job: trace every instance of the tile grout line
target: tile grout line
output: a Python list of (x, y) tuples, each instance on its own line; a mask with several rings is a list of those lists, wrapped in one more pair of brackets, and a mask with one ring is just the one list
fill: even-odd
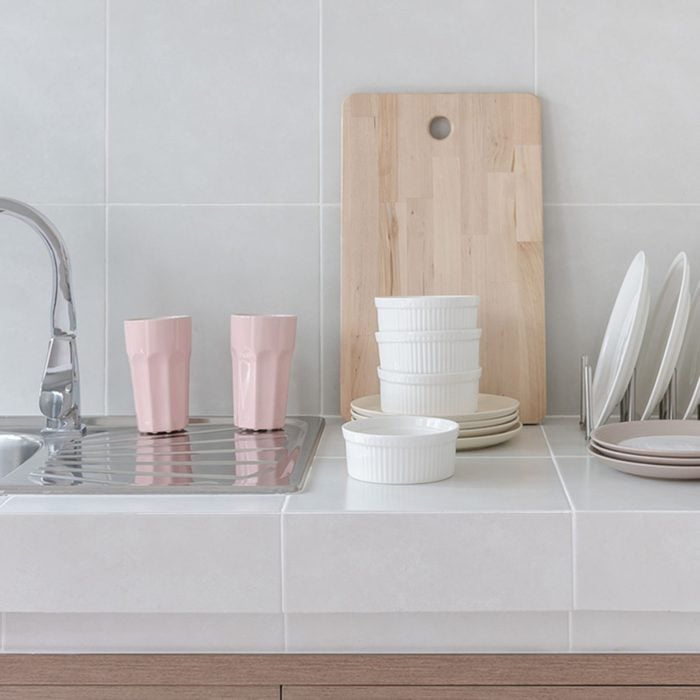
[(538, 0), (533, 0), (533, 91), (535, 95), (538, 95), (538, 46), (539, 42), (538, 25)]
[(285, 549), (285, 529), (284, 524), (285, 520), (284, 516), (287, 504), (290, 496), (286, 494), (279, 513), (280, 521), (280, 580), (281, 604), (283, 619), (283, 635), (284, 651), (288, 651), (288, 639), (287, 618), (286, 583), (285, 568), (286, 564)]
[(572, 610), (569, 611), (568, 623), (569, 643), (569, 650), (571, 651), (573, 642), (572, 619), (572, 612), (576, 607), (577, 597), (576, 574), (577, 563), (576, 548), (576, 513), (573, 502), (565, 483), (556, 457), (543, 425), (540, 425), (543, 437), (548, 448), (559, 480), (568, 502), (571, 512), (571, 532), (570, 536), (571, 548), (571, 602)]
[(109, 210), (109, 95), (110, 73), (109, 69), (110, 59), (110, 0), (105, 0), (105, 68), (104, 91), (104, 217), (104, 278), (103, 282), (104, 294), (103, 320), (104, 324), (103, 393), (103, 409), (104, 415), (108, 415), (109, 398), (108, 393), (109, 339), (108, 327), (109, 310)]
[(325, 355), (324, 342), (325, 324), (324, 313), (325, 309), (324, 300), (324, 251), (323, 202), (323, 57), (323, 0), (318, 0), (318, 107), (319, 111), (318, 120), (318, 192), (319, 260), (319, 348), (319, 412), (323, 413), (325, 390)]

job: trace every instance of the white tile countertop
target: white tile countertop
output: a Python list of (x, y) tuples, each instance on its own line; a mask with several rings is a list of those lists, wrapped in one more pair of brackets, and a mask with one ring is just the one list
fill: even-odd
[(329, 419), (305, 491), (293, 495), (169, 496), (10, 496), (0, 502), (0, 650), (7, 652), (151, 651), (292, 652), (700, 651), (700, 482), (659, 482), (620, 474), (588, 456), (575, 418), (549, 418), (543, 427), (528, 427), (511, 443), (479, 452), (458, 453), (455, 478), (421, 486), (380, 486), (347, 478), (339, 419)]

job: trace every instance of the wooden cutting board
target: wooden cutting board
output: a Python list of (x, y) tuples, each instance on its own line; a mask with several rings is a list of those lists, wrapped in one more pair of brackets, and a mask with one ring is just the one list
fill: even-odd
[[(354, 94), (343, 105), (341, 345), (341, 411), (348, 418), (351, 399), (378, 392), (375, 296), (442, 294), (480, 294), (482, 392), (512, 396), (520, 399), (522, 421), (537, 424), (545, 415), (546, 401), (540, 102), (530, 94), (460, 93), (452, 94)], [(438, 116), (449, 120), (450, 135), (438, 139), (431, 134), (431, 122)]]

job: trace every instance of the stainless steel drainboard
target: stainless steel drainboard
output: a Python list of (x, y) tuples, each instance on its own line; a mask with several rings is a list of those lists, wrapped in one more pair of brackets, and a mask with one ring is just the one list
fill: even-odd
[(237, 429), (229, 421), (204, 419), (191, 423), (185, 432), (163, 435), (141, 435), (132, 427), (95, 427), (82, 437), (53, 444), (48, 440), (39, 451), (0, 481), (0, 493), (79, 493), (94, 494), (117, 493), (187, 493), (192, 494), (235, 493), (282, 493), (296, 491), (302, 488), (323, 428), (324, 420), (318, 417), (290, 417), (281, 431), (254, 432)]

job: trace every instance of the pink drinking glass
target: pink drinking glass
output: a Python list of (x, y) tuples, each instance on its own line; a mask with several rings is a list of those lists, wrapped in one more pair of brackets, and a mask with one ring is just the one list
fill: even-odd
[(124, 324), (127, 354), (129, 358), (138, 429), (141, 433), (164, 433), (184, 430), (189, 420), (189, 369), (192, 340), (192, 325), (190, 316), (167, 317), (127, 320)]
[(230, 338), (233, 375), (233, 415), (235, 425), (242, 429), (261, 430), (281, 429), (285, 424), (291, 363), (295, 342), (297, 317), (290, 315), (231, 315)]

